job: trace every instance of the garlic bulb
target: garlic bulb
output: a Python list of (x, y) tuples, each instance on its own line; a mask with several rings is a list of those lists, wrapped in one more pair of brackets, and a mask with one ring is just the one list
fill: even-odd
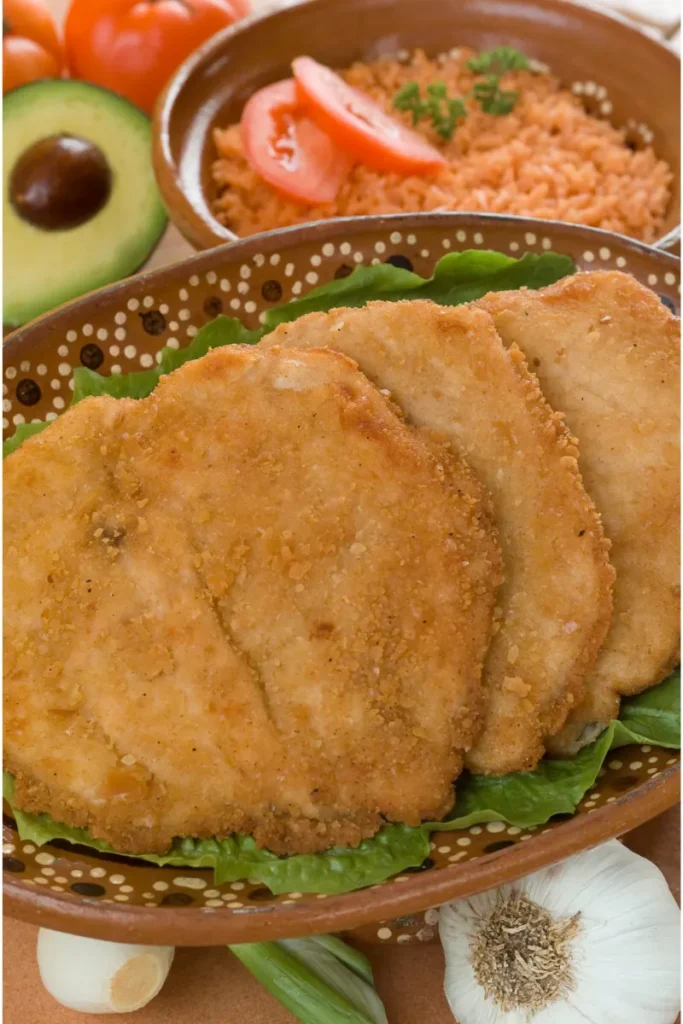
[(130, 1012), (144, 1007), (159, 993), (167, 977), (174, 955), (173, 947), (144, 946), (100, 941), (41, 928), (38, 933), (37, 958), (41, 979), (48, 992), (62, 1005), (84, 1013), (102, 1014)]
[(439, 929), (446, 960), (445, 993), (458, 1024), (673, 1024), (680, 1009), (680, 911), (659, 868), (615, 840), (499, 889), (454, 902), (441, 908)]

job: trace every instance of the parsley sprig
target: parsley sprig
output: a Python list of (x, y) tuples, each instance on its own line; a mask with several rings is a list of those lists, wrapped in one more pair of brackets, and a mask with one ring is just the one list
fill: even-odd
[(446, 140), (452, 137), (457, 121), (467, 116), (467, 109), (462, 99), (448, 97), (446, 84), (440, 80), (426, 87), (426, 99), (422, 99), (418, 83), (414, 81), (409, 83), (397, 92), (393, 102), (394, 108), (411, 112), (413, 125), (426, 116), (430, 117), (437, 133)]
[(483, 52), (476, 57), (469, 60), (466, 64), (470, 70), (476, 73), (489, 73), (499, 77), (508, 71), (515, 70), (524, 70), (529, 68), (529, 59), (521, 52), (509, 47), (499, 47), (492, 50)]
[(426, 87), (424, 99), (417, 81), (410, 81), (395, 94), (392, 105), (397, 109), (411, 113), (413, 126), (424, 118), (430, 118), (435, 131), (446, 140), (451, 140), (458, 122), (467, 118), (466, 100), (472, 98), (479, 104), (483, 112), (494, 115), (505, 115), (513, 110), (518, 99), (518, 92), (502, 90), (499, 79), (508, 71), (529, 68), (529, 60), (524, 54), (509, 47), (500, 47), (493, 50), (484, 52), (469, 61), (467, 65), (474, 73), (484, 75), (483, 79), (475, 83), (471, 91), (464, 97), (448, 97), (446, 84), (439, 80)]

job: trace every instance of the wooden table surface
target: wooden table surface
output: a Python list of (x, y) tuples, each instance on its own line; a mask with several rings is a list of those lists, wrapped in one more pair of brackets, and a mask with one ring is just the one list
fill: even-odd
[[(132, 1024), (225, 1024), (238, 1021), (242, 1024), (291, 1024), (293, 1018), (257, 984), (225, 947), (178, 950), (171, 974), (161, 994), (149, 1007), (128, 1016)], [(443, 958), (439, 944), (418, 947), (366, 947), (371, 958), (379, 991), (385, 1003), (391, 1024), (454, 1024), (443, 994)], [(35, 959), (36, 927), (5, 918), (4, 935), (4, 1024), (80, 1024), (88, 1018), (58, 1006), (41, 986)], [(627, 836), (627, 846), (658, 863), (680, 903), (680, 823), (678, 807)], [(163, 240), (147, 266), (156, 267), (180, 260), (193, 251), (174, 227), (169, 227)], [(640, 0), (624, 0), (615, 7), (627, 5), (652, 12), (656, 6)], [(58, 17), (62, 15), (70, 0), (49, 0)], [(111, 1016), (96, 1016), (89, 1019), (102, 1022), (111, 1021)], [(254, 0), (255, 8), (266, 0)]]

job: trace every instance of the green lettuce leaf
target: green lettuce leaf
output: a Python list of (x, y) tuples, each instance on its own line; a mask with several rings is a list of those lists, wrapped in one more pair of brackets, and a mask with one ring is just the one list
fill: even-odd
[[(341, 305), (359, 307), (372, 300), (394, 301), (413, 298), (426, 298), (444, 305), (454, 305), (475, 300), (490, 291), (512, 290), (522, 287), (539, 288), (552, 283), (573, 272), (575, 268), (571, 257), (551, 252), (539, 254), (527, 253), (518, 260), (495, 251), (469, 250), (444, 256), (436, 265), (432, 277), (428, 279), (388, 263), (357, 267), (348, 277), (332, 281), (310, 291), (300, 299), (267, 310), (262, 329), (250, 330), (235, 318), (220, 316), (204, 326), (189, 345), (182, 349), (163, 348), (158, 366), (150, 370), (104, 376), (84, 367), (75, 369), (73, 404), (91, 396), (106, 395), (116, 398), (144, 399), (154, 390), (161, 376), (207, 354), (209, 350), (231, 344), (254, 344), (280, 323), (292, 321), (309, 312), (328, 310)], [(47, 423), (21, 425), (12, 437), (3, 444), (3, 458), (15, 451), (26, 438), (46, 427)]]
[(530, 827), (545, 823), (555, 814), (573, 813), (586, 791), (593, 785), (611, 744), (614, 726), (613, 722), (596, 742), (567, 761), (544, 759), (534, 772), (511, 773), (503, 776), (479, 776), (467, 775), (456, 784), (456, 804), (453, 812), (442, 822), (430, 823), (427, 827), (435, 831), (450, 831), (489, 821), (503, 821), (519, 827)]
[[(337, 848), (324, 853), (283, 857), (259, 848), (252, 836), (233, 836), (221, 839), (178, 838), (166, 855), (147, 854), (136, 858), (164, 866), (213, 868), (216, 884), (250, 878), (260, 881), (276, 894), (293, 891), (338, 894), (375, 884), (407, 868), (419, 866), (429, 853), (429, 838), (422, 829), (395, 824), (386, 826), (375, 836), (365, 840), (355, 849)], [(55, 821), (47, 814), (27, 814), (13, 807), (13, 778), (8, 772), (3, 772), (3, 795), (11, 807), (21, 837), (39, 846), (56, 839), (90, 847), (108, 854), (117, 853), (109, 844), (93, 839), (85, 829), (73, 828)]]
[(543, 759), (534, 772), (511, 773), (504, 776), (481, 776), (465, 775), (456, 785), (456, 807), (446, 820), (425, 826), (435, 831), (460, 829), (484, 822), (500, 820), (519, 827), (530, 827), (546, 823), (553, 815), (572, 814), (587, 791), (593, 787), (608, 751), (630, 744), (652, 744), (663, 747), (680, 748), (680, 668), (670, 678), (644, 693), (623, 701), (619, 720), (613, 721), (597, 740), (574, 757), (566, 760)]
[(39, 433), (49, 425), (49, 421), (42, 421), (37, 423), (23, 424), (17, 426), (15, 433), (9, 438), (3, 442), (3, 459), (16, 450), (25, 440), (34, 435)]
[(548, 252), (540, 254), (527, 253), (519, 260), (494, 251), (469, 250), (446, 255), (437, 264), (431, 278), (425, 279), (416, 274), (389, 264), (358, 267), (347, 277), (319, 286), (299, 299), (266, 311), (264, 322), (267, 330), (272, 330), (280, 323), (293, 321), (310, 312), (325, 311), (341, 306), (360, 307), (373, 300), (430, 299), (442, 305), (456, 305), (475, 300), (492, 291), (512, 290), (524, 287), (536, 289), (550, 284), (575, 271), (575, 265), (569, 256)]
[[(611, 723), (597, 741), (569, 760), (543, 760), (535, 771), (497, 776), (474, 776), (466, 773), (457, 781), (455, 810), (442, 822), (430, 822), (417, 829), (402, 825), (387, 825), (375, 836), (362, 842), (357, 849), (338, 848), (325, 853), (282, 857), (258, 848), (252, 837), (237, 836), (220, 839), (177, 839), (168, 853), (162, 856), (150, 854), (137, 858), (161, 865), (213, 868), (217, 884), (248, 878), (259, 880), (276, 894), (292, 891), (338, 894), (375, 884), (407, 868), (419, 866), (428, 855), (430, 832), (456, 830), (496, 819), (523, 828), (544, 824), (556, 814), (572, 814), (587, 791), (592, 788), (609, 750), (629, 744), (647, 744), (673, 748), (680, 748), (680, 669), (660, 685), (623, 702), (620, 720)], [(111, 846), (91, 838), (87, 831), (57, 823), (45, 814), (27, 814), (12, 808), (21, 838), (40, 846), (56, 838), (115, 854)], [(4, 797), (12, 807), (13, 781), (8, 772), (3, 773)]]
[(332, 936), (315, 936), (310, 938), (235, 945), (229, 947), (233, 953), (262, 985), (303, 1024), (387, 1024), (386, 1011), (374, 987), (370, 965), (364, 956)]
[(155, 369), (124, 374), (101, 375), (91, 370), (80, 367), (74, 370), (74, 394), (72, 405), (87, 397), (106, 395), (116, 398), (127, 398), (140, 399), (148, 396), (155, 388), (161, 376), (173, 371), (188, 362), (203, 357), (212, 349), (232, 344), (254, 344), (264, 335), (262, 330), (251, 331), (234, 318), (219, 316), (201, 329), (191, 343), (183, 349), (175, 349), (167, 346), (162, 350), (159, 364)]
[[(86, 398), (107, 395), (116, 399), (125, 398), (139, 399), (147, 397), (155, 388), (161, 376), (176, 369), (185, 363), (203, 357), (211, 349), (231, 344), (255, 344), (263, 335), (263, 330), (249, 330), (238, 320), (221, 315), (201, 329), (191, 343), (183, 349), (174, 349), (167, 346), (162, 350), (159, 364), (155, 369), (105, 376), (84, 367), (77, 367), (74, 371), (74, 388), (72, 406)], [(13, 453), (25, 440), (49, 426), (49, 422), (42, 421), (37, 423), (19, 425), (12, 436), (3, 442), (3, 458)]]
[(633, 743), (640, 744), (651, 744), (663, 747), (679, 749), (681, 745), (680, 692), (680, 666), (669, 678), (657, 686), (637, 696), (625, 699), (622, 703), (619, 720), (614, 723), (614, 736), (611, 749)]

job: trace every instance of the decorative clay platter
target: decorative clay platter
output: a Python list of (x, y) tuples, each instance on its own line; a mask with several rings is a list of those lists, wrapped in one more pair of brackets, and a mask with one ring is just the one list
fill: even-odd
[[(109, 939), (180, 945), (212, 945), (353, 929), (366, 940), (403, 943), (429, 941), (435, 933), (433, 908), (446, 900), (499, 885), (629, 830), (676, 804), (680, 788), (679, 755), (657, 747), (625, 747), (609, 757), (593, 790), (586, 794), (574, 817), (563, 816), (528, 831), (496, 822), (436, 835), (425, 865), (367, 889), (333, 897), (292, 892), (275, 897), (262, 884), (246, 881), (215, 885), (211, 870), (162, 868), (57, 842), (38, 848), (19, 839), (13, 821), (6, 817), (3, 834), (5, 911), (14, 916), (63, 931)], [(502, 217), (461, 214), (432, 214), (330, 221), (255, 237), (202, 253), (173, 267), (134, 277), (63, 307), (9, 336), (4, 351), (4, 433), (11, 436), (18, 424), (59, 416), (70, 403), (73, 369), (81, 364), (106, 374), (151, 368), (163, 346), (184, 347), (201, 327), (223, 311), (256, 328), (265, 309), (301, 295), (314, 286), (347, 274), (357, 265), (388, 260), (427, 276), (443, 254), (468, 248), (493, 249), (514, 255), (551, 250), (570, 254), (580, 269), (622, 269), (653, 289), (676, 313), (680, 304), (679, 260), (622, 237), (570, 225)]]

